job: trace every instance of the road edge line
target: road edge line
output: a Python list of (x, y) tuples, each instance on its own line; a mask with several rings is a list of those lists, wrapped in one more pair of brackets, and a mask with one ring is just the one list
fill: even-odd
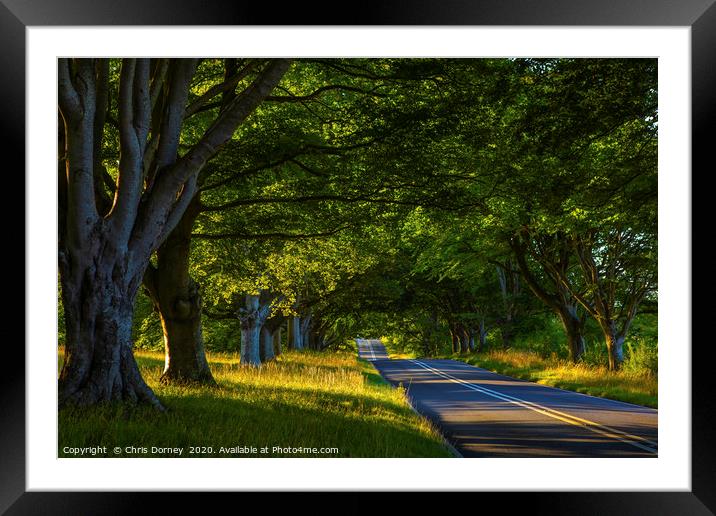
[[(625, 433), (607, 426), (568, 414), (560, 412), (545, 406), (480, 386), (478, 386), (432, 367), (414, 358), (412, 362), (426, 370), (451, 381), (486, 395), (498, 398), (508, 402), (517, 404), (536, 412), (571, 425), (581, 427), (591, 431), (631, 445), (658, 456), (658, 449), (651, 449), (651, 447), (638, 443), (639, 440), (649, 442), (649, 441), (641, 437)], [(620, 433), (624, 438), (618, 437)], [(581, 423), (580, 419), (585, 423)]]
[[(408, 390), (403, 386), (402, 382), (398, 382), (398, 386), (402, 387), (405, 393), (404, 397), (408, 406), (415, 414), (429, 422), (435, 429), (440, 436), (447, 449), (457, 458), (465, 458), (451, 442), (449, 441), (440, 425), (428, 417), (417, 410), (413, 404), (412, 397), (408, 395)], [(372, 360), (363, 359), (372, 366), (377, 373), (389, 384), (395, 389), (398, 387), (384, 377), (381, 371), (376, 367), (375, 363), (376, 359)], [(360, 351), (358, 351), (358, 358), (361, 359), (360, 355)], [(373, 352), (372, 345), (371, 346), (371, 352)]]

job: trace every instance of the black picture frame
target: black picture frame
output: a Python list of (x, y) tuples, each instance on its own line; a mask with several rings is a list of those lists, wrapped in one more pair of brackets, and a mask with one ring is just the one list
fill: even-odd
[[(5, 149), (24, 149), (25, 131), (25, 30), (27, 26), (101, 25), (458, 25), (691, 26), (692, 90), (692, 170), (704, 174), (714, 167), (708, 158), (711, 143), (708, 130), (716, 115), (716, 0), (534, 0), (465, 0), (421, 1), (379, 0), (350, 4), (348, 8), (300, 3), (282, 4), (279, 9), (266, 3), (245, 3), (226, 0), (151, 0), (121, 0), (0, 0), (0, 67), (4, 77), (0, 84)], [(707, 342), (692, 343), (692, 488), (690, 492), (650, 492), (480, 493), (480, 506), (494, 500), (509, 510), (525, 505), (532, 514), (637, 514), (661, 515), (712, 514), (716, 511), (716, 458), (714, 453), (712, 421), (716, 420), (716, 403), (709, 393), (711, 378)], [(7, 345), (2, 356), (14, 366), (2, 369), (0, 397), (0, 514), (122, 514), (162, 497), (163, 512), (170, 513), (186, 504), (184, 493), (169, 497), (157, 494), (41, 492), (25, 492), (25, 351), (15, 342)], [(364, 493), (353, 493), (354, 507), (366, 507), (370, 498)], [(423, 497), (415, 493), (405, 499), (404, 510), (423, 502)], [(212, 505), (221, 503), (232, 494), (211, 493)], [(303, 494), (298, 497), (314, 506), (314, 495)], [(13, 170), (25, 170), (24, 153)], [(19, 188), (26, 191), (18, 172)], [(689, 180), (689, 170), (684, 170), (684, 179)], [(696, 264), (692, 250), (692, 270)]]

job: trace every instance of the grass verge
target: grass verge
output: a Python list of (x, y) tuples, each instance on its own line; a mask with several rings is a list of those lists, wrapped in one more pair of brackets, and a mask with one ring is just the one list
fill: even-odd
[[(135, 355), (144, 378), (168, 409), (167, 413), (158, 413), (150, 408), (113, 404), (86, 409), (64, 408), (59, 415), (59, 457), (74, 457), (68, 448), (106, 447), (108, 451), (93, 456), (126, 457), (452, 457), (438, 432), (427, 420), (416, 415), (408, 405), (404, 392), (385, 383), (371, 365), (359, 359), (352, 353), (289, 352), (259, 368), (240, 367), (238, 357), (224, 354), (209, 355), (209, 362), (218, 386), (214, 388), (195, 386), (165, 386), (158, 382), (164, 363), (163, 353), (137, 351)], [(138, 449), (128, 453), (129, 446)]]
[(496, 350), (482, 353), (465, 355), (453, 354), (441, 357), (459, 360), (501, 374), (554, 387), (654, 408), (658, 408), (658, 382), (656, 375), (622, 371), (612, 372), (603, 367), (597, 367), (584, 364), (574, 364), (556, 359), (548, 359), (530, 351), (516, 350), (500, 351)]

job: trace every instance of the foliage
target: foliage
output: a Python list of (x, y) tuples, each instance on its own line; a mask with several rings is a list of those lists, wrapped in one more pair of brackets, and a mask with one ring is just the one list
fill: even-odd
[(135, 308), (133, 324), (133, 339), (135, 348), (144, 350), (159, 351), (164, 349), (163, 337), (160, 319), (150, 300), (145, 294), (140, 292), (137, 297)]
[[(611, 362), (604, 342), (611, 330), (624, 338), (624, 375), (657, 375), (657, 322), (654, 313), (657, 307), (657, 92), (655, 59), (349, 59), (295, 59), (280, 83), (201, 171), (197, 188), (200, 206), (190, 243), (190, 275), (198, 282), (203, 301), (202, 332), (209, 352), (236, 352), (241, 328), (236, 313), (246, 294), (269, 293), (274, 315), (312, 317), (311, 331), (332, 351), (348, 348), (352, 336), (382, 337), (392, 355), (437, 356), (451, 352), (451, 335), (483, 336), (489, 352), (534, 353), (525, 368), (560, 370), (571, 352), (559, 310), (572, 309), (587, 347), (574, 371), (597, 369)], [(251, 60), (204, 59), (189, 89), (190, 107), (223, 81), (232, 66), (250, 66)], [(163, 349), (160, 321), (147, 298), (140, 294), (135, 307), (134, 345), (141, 350)], [(180, 154), (194, 146), (222, 111), (223, 96), (219, 95), (186, 118), (181, 134)], [(102, 162), (112, 180), (118, 178), (118, 131), (108, 121), (102, 149)], [(119, 81), (119, 60), (110, 60), (111, 83)], [(110, 97), (109, 114), (117, 116), (116, 98)], [(239, 92), (256, 74), (252, 71), (237, 86)], [(586, 384), (599, 376), (583, 373)]]

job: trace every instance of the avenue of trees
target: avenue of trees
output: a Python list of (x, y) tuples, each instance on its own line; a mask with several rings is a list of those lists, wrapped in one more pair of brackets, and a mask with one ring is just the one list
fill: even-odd
[(58, 65), (58, 133), (60, 337), (66, 356), (59, 378), (59, 404), (89, 405), (119, 400), (163, 406), (139, 374), (132, 349), (162, 345), (167, 356), (162, 382), (214, 382), (205, 351), (239, 352), (242, 365), (259, 366), (287, 349), (336, 350), (359, 334), (388, 335), (423, 354), (482, 351), (494, 345), (506, 349), (551, 326), (552, 350), (574, 362), (584, 361), (588, 339), (598, 338), (608, 369), (619, 370), (636, 323), (654, 328), (657, 308), (657, 60), (651, 59), (60, 59)]

